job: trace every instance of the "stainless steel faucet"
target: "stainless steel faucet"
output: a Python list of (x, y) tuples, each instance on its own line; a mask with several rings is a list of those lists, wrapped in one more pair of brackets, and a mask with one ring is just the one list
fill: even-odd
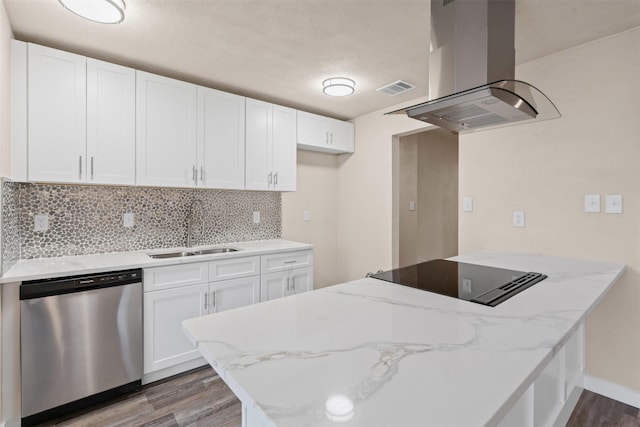
[[(204, 209), (202, 203), (202, 201), (198, 199), (194, 199), (190, 205), (189, 210), (187, 217), (187, 230), (186, 247), (192, 247), (193, 229), (193, 223), (195, 219), (195, 215), (196, 207), (199, 212), (200, 224), (200, 231), (197, 238), (201, 240), (204, 234)], [(198, 239), (198, 243), (202, 242)]]

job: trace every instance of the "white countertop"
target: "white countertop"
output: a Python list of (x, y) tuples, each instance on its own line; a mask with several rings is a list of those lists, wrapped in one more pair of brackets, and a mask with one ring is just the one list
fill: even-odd
[[(506, 413), (624, 271), (625, 265), (540, 256), (484, 252), (452, 259), (478, 264), (548, 274), (546, 279), (494, 308), (368, 278), (186, 321), (183, 328), (208, 361), (246, 406), (265, 415), (278, 427), (305, 427), (342, 425), (350, 427), (403, 426), (465, 427), (495, 425)], [(331, 395), (344, 395), (354, 403), (354, 418), (338, 424), (325, 416), (325, 403)]]
[[(212, 261), (217, 259), (260, 255), (275, 252), (282, 252), (311, 249), (314, 245), (279, 239), (269, 240), (238, 242), (225, 244), (187, 248), (168, 248), (130, 252), (126, 252), (33, 259), (27, 260), (21, 260), (12, 266), (0, 280), (0, 283), (9, 283), (58, 277), (96, 273), (137, 268), (144, 268), (187, 263)], [(189, 250), (195, 250), (216, 247), (231, 247), (240, 249), (236, 252), (218, 254), (159, 259), (149, 258), (148, 253), (162, 253)]]

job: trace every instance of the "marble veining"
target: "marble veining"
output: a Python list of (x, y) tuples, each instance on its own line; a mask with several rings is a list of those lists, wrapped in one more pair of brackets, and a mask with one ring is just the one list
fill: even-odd
[(345, 422), (344, 426), (444, 426), (494, 426), (584, 320), (587, 314), (624, 271), (624, 265), (538, 256), (485, 252), (456, 258), (462, 261), (524, 271), (537, 271), (547, 274), (548, 278), (496, 307), (488, 307), (369, 278), (346, 283), (287, 298), (186, 321), (183, 326), (187, 335), (245, 405), (259, 410), (276, 426), (336, 426), (326, 415), (325, 403), (332, 394), (346, 396), (354, 405), (353, 418)]

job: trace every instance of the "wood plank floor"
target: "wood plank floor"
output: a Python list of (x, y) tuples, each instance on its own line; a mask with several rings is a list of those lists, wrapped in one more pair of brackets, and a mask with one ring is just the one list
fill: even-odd
[(201, 427), (241, 427), (241, 403), (211, 368), (205, 367), (171, 378), (144, 386), (141, 391), (111, 401), (62, 419), (58, 419), (42, 425), (47, 426), (82, 427), (86, 426), (97, 427), (135, 426), (154, 427)]
[[(241, 427), (241, 404), (211, 368), (205, 367), (169, 379), (145, 386), (141, 391), (106, 403), (67, 417), (44, 424), (46, 426), (78, 427), (83, 426), (99, 427), (132, 426), (157, 427)], [(585, 390), (582, 395), (566, 427), (640, 427), (640, 410), (636, 408)], [(414, 427), (412, 426), (389, 426), (393, 427)]]

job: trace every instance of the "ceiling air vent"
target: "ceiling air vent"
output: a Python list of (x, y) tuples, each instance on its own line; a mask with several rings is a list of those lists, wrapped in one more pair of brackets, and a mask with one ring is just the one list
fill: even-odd
[(409, 83), (402, 80), (399, 80), (394, 82), (377, 89), (376, 90), (380, 92), (384, 93), (390, 96), (395, 96), (415, 88), (415, 85)]

